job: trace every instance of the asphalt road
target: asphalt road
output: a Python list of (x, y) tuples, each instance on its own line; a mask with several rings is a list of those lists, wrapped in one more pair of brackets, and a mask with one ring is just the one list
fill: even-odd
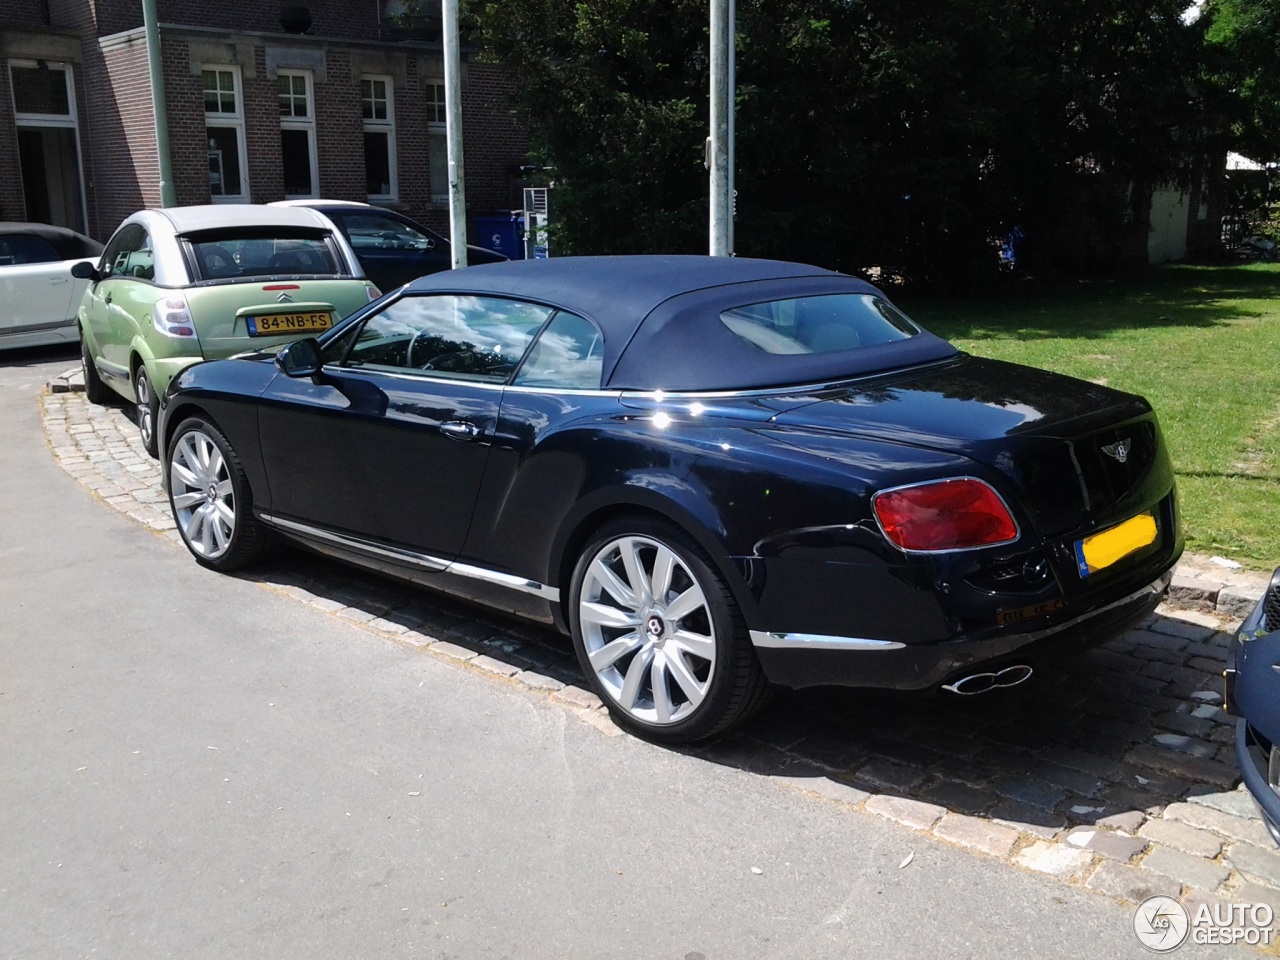
[[(73, 353), (28, 351), (0, 357), (0, 819), (0, 958), (595, 958), (698, 958), (1147, 957), (1131, 931), (1132, 911), (1096, 895), (989, 860), (743, 771), (604, 732), (537, 693), (401, 646), (255, 584), (203, 571), (176, 545), (98, 502), (53, 463), (38, 421), (37, 394), (49, 376), (75, 364)], [(1177, 956), (1210, 954), (1187, 945)]]

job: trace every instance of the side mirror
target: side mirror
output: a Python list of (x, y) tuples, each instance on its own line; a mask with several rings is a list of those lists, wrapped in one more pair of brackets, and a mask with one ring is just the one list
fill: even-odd
[(317, 341), (312, 338), (305, 338), (286, 345), (276, 355), (275, 362), (285, 375), (297, 378), (315, 376), (320, 370), (322, 365)]
[(70, 273), (74, 278), (90, 280), (96, 283), (99, 278), (98, 273), (93, 263), (89, 261), (81, 261), (72, 265)]
[(435, 240), (431, 238), (427, 238), (425, 248), (428, 251), (433, 251), (437, 248), (437, 244)]

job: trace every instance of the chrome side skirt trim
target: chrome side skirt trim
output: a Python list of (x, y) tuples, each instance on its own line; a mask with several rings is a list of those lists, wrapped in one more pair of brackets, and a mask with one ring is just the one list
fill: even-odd
[(560, 602), (560, 589), (513, 575), (461, 563), (456, 561), (447, 567), (447, 573), (484, 581), (533, 595), (552, 602)]
[(283, 519), (267, 513), (261, 513), (260, 518), (263, 522), (287, 532), (354, 550), (370, 555), (408, 564), (432, 572), (444, 572), (449, 565), (448, 561), (367, 541), (310, 525)]
[(365, 554), (407, 564), (429, 572), (450, 574), (482, 581), (535, 596), (550, 602), (559, 602), (560, 589), (514, 575), (455, 561), (451, 562), (427, 555), (341, 534), (311, 525), (283, 519), (268, 513), (262, 513), (259, 518), (265, 523), (286, 532), (329, 543)]
[(774, 649), (798, 649), (848, 651), (884, 651), (904, 648), (905, 644), (899, 642), (873, 639), (793, 633), (758, 631), (752, 630), (749, 635), (754, 647)]

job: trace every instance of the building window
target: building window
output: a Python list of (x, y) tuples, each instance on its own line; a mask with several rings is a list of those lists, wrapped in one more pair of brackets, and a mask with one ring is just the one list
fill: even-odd
[(281, 158), (285, 195), (289, 198), (318, 197), (318, 176), (316, 142), (315, 117), (311, 75), (305, 72), (281, 70), (278, 75), (278, 93), (281, 130)]
[(429, 123), (436, 123), (443, 124), (447, 121), (445, 87), (444, 82), (428, 81), (425, 94), (427, 109), (427, 119)]
[(72, 68), (69, 64), (13, 60), (9, 66), (19, 165), (26, 219), (68, 227), (85, 233), (84, 205)]
[(225, 66), (203, 68), (202, 73), (208, 155), (210, 195), (214, 202), (247, 202), (249, 197), (243, 106), (238, 68)]
[(428, 168), (431, 202), (435, 204), (448, 204), (449, 196), (445, 87), (443, 82), (431, 80), (426, 83), (425, 97), (428, 134)]
[(369, 200), (394, 201), (397, 196), (394, 109), (392, 81), (390, 77), (367, 76), (361, 78), (361, 96), (363, 121), (366, 182), (366, 191)]

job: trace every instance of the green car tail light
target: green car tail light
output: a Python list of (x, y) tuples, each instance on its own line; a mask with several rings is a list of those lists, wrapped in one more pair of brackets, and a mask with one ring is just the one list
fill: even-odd
[(367, 287), (367, 292), (370, 303), (380, 298), (382, 294), (380, 291), (375, 285), (369, 284)]
[(179, 293), (172, 293), (155, 302), (152, 315), (154, 328), (163, 335), (176, 338), (196, 338), (194, 323), (186, 298)]

